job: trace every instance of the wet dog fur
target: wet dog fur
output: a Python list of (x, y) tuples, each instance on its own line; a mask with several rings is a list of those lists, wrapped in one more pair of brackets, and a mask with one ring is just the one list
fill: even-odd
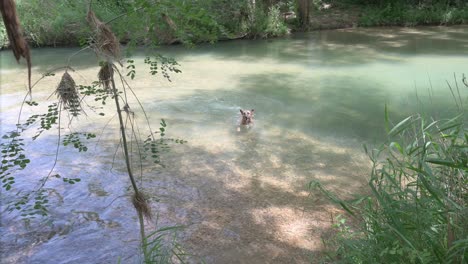
[(254, 109), (248, 110), (244, 110), (240, 109), (241, 117), (240, 126), (239, 124), (238, 131), (240, 131), (241, 126), (243, 126), (250, 127), (254, 122), (253, 118), (254, 116)]
[(255, 109), (249, 110), (244, 110), (240, 109), (241, 117), (242, 115), (241, 125), (248, 125), (253, 124), (254, 110)]

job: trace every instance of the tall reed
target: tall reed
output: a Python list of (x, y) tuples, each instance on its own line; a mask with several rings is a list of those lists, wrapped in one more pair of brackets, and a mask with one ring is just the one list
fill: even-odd
[[(468, 164), (468, 135), (465, 116), (463, 113), (451, 119), (441, 120), (427, 119), (420, 115), (413, 115), (403, 120), (388, 130), (389, 140), (379, 148), (371, 150), (365, 149), (373, 164), (369, 181), (369, 194), (354, 201), (342, 201), (326, 190), (317, 182), (312, 182), (310, 186), (319, 189), (335, 201), (340, 203), (347, 212), (360, 221), (361, 225), (355, 230), (346, 226), (344, 220), (338, 224), (339, 232), (335, 238), (327, 241), (330, 251), (327, 257), (347, 263), (466, 263), (468, 259)], [(385, 119), (388, 123), (388, 114)]]

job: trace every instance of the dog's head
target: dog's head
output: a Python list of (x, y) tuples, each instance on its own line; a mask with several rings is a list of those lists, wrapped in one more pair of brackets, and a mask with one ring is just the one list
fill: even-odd
[(251, 111), (247, 110), (244, 110), (240, 109), (240, 111), (242, 116), (242, 120), (243, 122), (241, 123), (247, 124), (252, 122), (253, 120), (254, 113), (254, 109), (250, 110)]

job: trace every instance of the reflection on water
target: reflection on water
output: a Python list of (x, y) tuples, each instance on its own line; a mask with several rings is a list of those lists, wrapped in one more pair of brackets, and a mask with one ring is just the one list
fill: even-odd
[[(162, 117), (167, 120), (171, 137), (187, 139), (189, 144), (176, 147), (162, 158), (167, 168), (145, 168), (141, 180), (144, 191), (151, 196), (153, 211), (158, 214), (158, 226), (182, 225), (186, 228), (177, 236), (188, 252), (199, 255), (208, 263), (302, 263), (321, 252), (320, 236), (330, 228), (330, 218), (338, 212), (326, 201), (308, 193), (306, 186), (310, 180), (317, 179), (346, 198), (363, 190), (369, 164), (361, 149), (362, 143), (374, 144), (384, 139), (383, 110), (386, 103), (394, 120), (423, 109), (428, 112), (442, 116), (450, 115), (456, 109), (445, 81), (453, 82), (453, 73), (460, 77), (466, 63), (468, 39), (468, 27), (438, 28), (417, 29), (369, 29), (326, 31), (295, 35), (286, 39), (225, 42), (188, 49), (178, 46), (163, 48), (161, 53), (176, 57), (184, 73), (172, 77), (172, 82), (150, 77), (143, 63), (143, 55), (136, 55), (137, 79), (129, 81), (145, 107), (155, 129)], [(115, 117), (104, 130), (103, 125), (113, 116), (111, 108), (106, 118), (83, 117), (71, 126), (74, 131), (94, 131), (102, 135), (92, 143), (88, 153), (77, 155), (73, 149), (61, 149), (56, 172), (66, 178), (82, 178), (81, 182), (69, 187), (59, 179), (51, 179), (46, 186), (52, 205), (52, 221), (23, 223), (17, 214), (2, 214), (2, 260), (6, 263), (116, 263), (119, 257), (126, 263), (138, 262), (138, 220), (129, 199), (128, 183), (118, 144), (118, 134)], [(1, 133), (13, 129), (26, 82), (24, 67), (16, 65), (10, 52), (1, 51)], [(16, 188), (30, 190), (38, 178), (47, 174), (54, 160), (56, 137), (51, 133), (46, 133), (30, 145), (32, 163), (27, 169), (17, 174)], [(62, 65), (76, 49), (33, 49), (34, 78), (43, 72)], [(78, 83), (88, 84), (95, 80), (97, 71), (93, 54), (85, 53), (70, 60), (76, 72), (72, 73)], [(236, 132), (240, 108), (255, 109), (255, 125), (252, 129)], [(60, 77), (45, 78), (34, 91), (35, 100), (48, 98)], [(145, 120), (134, 99), (129, 103), (142, 125)], [(2, 202), (14, 199), (13, 192), (2, 192)], [(461, 87), (460, 93), (466, 99), (467, 89)], [(148, 228), (154, 228), (156, 223), (148, 222)], [(24, 109), (27, 114), (37, 110)]]

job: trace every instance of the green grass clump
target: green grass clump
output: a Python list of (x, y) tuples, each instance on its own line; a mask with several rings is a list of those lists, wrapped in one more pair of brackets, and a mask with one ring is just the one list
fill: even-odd
[(366, 150), (373, 164), (369, 183), (369, 194), (351, 202), (341, 201), (316, 182), (311, 183), (311, 187), (319, 188), (332, 199), (337, 202), (361, 224), (358, 228), (350, 228), (343, 217), (334, 225), (338, 232), (334, 238), (326, 241), (329, 249), (328, 256), (329, 260), (351, 263), (466, 263), (468, 256), (468, 139), (466, 117), (462, 114), (450, 120), (434, 120), (424, 118), (420, 115), (410, 116), (388, 130), (389, 141), (376, 150)]

